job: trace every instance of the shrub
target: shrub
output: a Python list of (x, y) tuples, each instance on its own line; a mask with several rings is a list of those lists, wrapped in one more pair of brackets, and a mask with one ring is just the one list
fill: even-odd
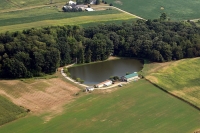
[(81, 79), (80, 82), (82, 85), (84, 82), (84, 80)]
[(82, 80), (80, 78), (76, 78), (76, 81), (79, 82)]
[(104, 3), (105, 4), (107, 4), (106, 0)]
[(108, 5), (113, 6), (113, 4), (111, 3)]

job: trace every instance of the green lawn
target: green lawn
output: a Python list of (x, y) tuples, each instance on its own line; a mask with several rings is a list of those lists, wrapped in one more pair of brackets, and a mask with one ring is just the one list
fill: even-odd
[(7, 99), (3, 97), (0, 94), (0, 125), (4, 124), (19, 118), (25, 115), (26, 114), (24, 109), (20, 107), (19, 107), (11, 102)]
[(85, 133), (92, 132), (117, 133), (129, 132), (152, 133), (175, 133), (179, 132), (184, 133), (190, 133), (200, 128), (200, 112), (194, 108), (178, 99), (171, 96), (160, 90), (148, 82), (144, 80), (139, 80), (139, 81), (131, 83), (116, 90), (112, 92), (102, 92), (96, 91), (90, 94), (77, 98), (77, 100), (70, 104), (66, 105), (65, 110), (63, 114), (54, 118), (45, 124), (41, 116), (30, 116), (11, 123), (5, 125), (0, 128), (0, 133), (36, 133), (57, 133), (55, 132), (64, 133)]
[[(178, 21), (182, 20), (195, 19), (200, 18), (200, 11), (199, 9), (200, 1), (196, 0), (130, 0), (132, 1), (124, 0), (107, 0), (108, 3), (113, 3), (113, 5), (131, 13), (135, 14), (146, 19), (154, 19), (159, 18), (160, 14), (163, 12), (165, 12), (171, 20), (178, 20)], [(160, 8), (163, 7), (162, 9)]]
[[(149, 69), (144, 71), (149, 71), (151, 72), (146, 74), (146, 78), (160, 86), (165, 89), (171, 93), (176, 95), (188, 101), (196, 106), (200, 108), (200, 68), (199, 70), (200, 62), (200, 58), (195, 58), (191, 59), (183, 59), (183, 60), (166, 63), (158, 63), (148, 64), (146, 65), (147, 69), (149, 66)], [(155, 71), (150, 71), (153, 70)]]

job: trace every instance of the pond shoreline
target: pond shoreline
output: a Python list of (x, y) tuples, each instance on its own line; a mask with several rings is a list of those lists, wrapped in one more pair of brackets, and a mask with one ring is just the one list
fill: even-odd
[[(64, 77), (70, 81), (83, 87), (94, 86), (94, 85), (102, 82), (112, 76), (118, 76), (120, 77), (125, 75), (126, 73), (139, 72), (142, 67), (140, 68), (141, 64), (143, 67), (143, 63), (142, 62), (138, 63), (140, 61), (142, 61), (140, 59), (128, 58), (124, 57), (120, 57), (110, 56), (107, 60), (103, 61), (99, 61), (90, 63), (78, 64), (78, 65), (74, 63), (66, 66), (61, 69), (61, 73)], [(71, 75), (70, 77), (65, 73), (64, 72), (64, 68), (71, 68), (73, 67), (77, 67), (75, 72), (79, 74), (73, 78), (71, 78), (72, 74), (70, 70), (67, 71), (69, 71)], [(118, 82), (116, 83), (111, 85), (111, 86), (99, 88), (97, 89), (108, 89), (113, 87), (118, 86), (121, 84), (123, 84), (126, 82)], [(83, 68), (83, 65), (87, 65), (94, 64), (96, 63), (103, 63), (94, 67), (93, 66), (94, 70), (90, 67), (89, 68), (85, 66)], [(85, 80), (87, 84), (81, 83), (73, 79), (76, 77), (78, 77)], [(85, 78), (80, 75), (81, 73), (85, 74), (86, 77)], [(101, 75), (104, 74), (100, 79), (98, 79), (100, 75)], [(112, 74), (107, 73), (106, 70), (110, 72)], [(111, 60), (119, 60), (114, 62)], [(110, 63), (109, 63), (106, 61), (111, 61)], [(99, 69), (97, 66), (100, 66)], [(127, 58), (129, 60), (126, 60)], [(131, 59), (132, 59), (134, 60), (132, 61)], [(107, 62), (106, 65), (105, 62)], [(118, 59), (123, 59), (121, 60)], [(78, 67), (81, 66), (80, 68)], [(123, 60), (124, 58), (125, 60)]]

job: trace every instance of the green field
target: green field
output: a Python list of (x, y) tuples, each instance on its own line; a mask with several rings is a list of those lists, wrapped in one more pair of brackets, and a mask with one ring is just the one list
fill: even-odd
[[(29, 7), (33, 6), (48, 5), (50, 4), (50, 0), (0, 0), (0, 10), (4, 10), (17, 9)], [(69, 0), (53, 0), (53, 2), (54, 4), (62, 2), (63, 4), (63, 2), (65, 3)]]
[(200, 58), (195, 58), (191, 59), (185, 59), (178, 61), (166, 63), (159, 63), (147, 64), (146, 69), (149, 69), (143, 71), (148, 71), (150, 72), (146, 74), (146, 78), (158, 85), (169, 92), (182, 98), (188, 101), (194, 105), (200, 108), (200, 68), (199, 70), (200, 62)]
[(11, 31), (23, 31), (21, 30), (32, 28), (32, 27), (37, 28), (49, 26), (56, 26), (61, 25), (59, 26), (66, 25), (79, 25), (92, 23), (96, 22), (98, 23), (100, 22), (113, 21), (113, 22), (117, 20), (129, 20), (135, 18), (132, 16), (128, 15), (124, 13), (119, 13), (117, 14), (108, 14), (104, 15), (86, 16), (74, 17), (62, 19), (54, 20), (46, 20), (34, 22), (29, 23), (25, 23), (13, 25), (3, 26), (0, 27), (0, 32)]
[(19, 118), (25, 115), (26, 113), (25, 114), (25, 109), (19, 107), (14, 104), (7, 99), (3, 97), (0, 94), (0, 125), (1, 125), (14, 120)]
[(176, 20), (180, 21), (181, 20), (195, 19), (200, 18), (200, 11), (199, 9), (200, 1), (196, 0), (154, 0), (148, 1), (150, 0), (133, 0), (129, 1), (125, 0), (107, 0), (108, 3), (112, 3), (115, 6), (119, 8), (134, 14), (144, 18), (147, 19), (154, 19), (159, 18), (160, 14), (164, 12), (165, 12), (172, 21)]
[(65, 110), (63, 114), (52, 119), (45, 124), (42, 118), (44, 116), (30, 116), (11, 123), (5, 125), (0, 128), (0, 133), (13, 133), (11, 132), (20, 133), (35, 133), (33, 132), (42, 133), (53, 133), (57, 132), (62, 133), (70, 133), (74, 132), (78, 133), (99, 132), (109, 133), (124, 132), (130, 133), (135, 132), (145, 133), (149, 132), (160, 133), (178, 133), (176, 132), (186, 133), (193, 132), (200, 128), (200, 112), (194, 108), (178, 99), (171, 96), (160, 90), (148, 82), (144, 80), (140, 80), (137, 82), (133, 82), (125, 86), (111, 92), (110, 91), (104, 92), (98, 91), (82, 96), (72, 103), (65, 106)]

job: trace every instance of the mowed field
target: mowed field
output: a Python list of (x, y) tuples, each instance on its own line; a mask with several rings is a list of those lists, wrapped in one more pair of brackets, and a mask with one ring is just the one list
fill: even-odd
[(144, 72), (146, 71), (145, 76), (147, 79), (154, 83), (158, 85), (169, 92), (188, 101), (194, 105), (200, 108), (200, 68), (199, 70), (200, 62), (200, 58), (194, 58), (192, 59), (185, 59), (177, 61), (164, 63), (154, 63), (146, 64), (145, 66), (146, 70), (144, 68)]
[(26, 115), (26, 109), (25, 109), (14, 104), (6, 98), (0, 95), (0, 125), (1, 125), (14, 120)]
[(62, 133), (80, 133), (97, 132), (111, 133), (136, 132), (145, 133), (149, 132), (158, 133), (175, 133), (179, 132), (184, 133), (190, 133), (196, 131), (200, 129), (200, 112), (194, 108), (178, 99), (171, 96), (162, 91), (151, 84), (145, 80), (139, 80), (139, 81), (128, 84), (122, 87), (119, 87), (108, 90), (95, 91), (87, 94), (80, 97), (75, 101), (70, 103), (65, 106), (65, 109), (62, 114), (51, 119), (50, 121), (46, 122), (41, 118), (46, 115), (36, 116), (32, 116), (26, 117), (5, 125), (0, 128), (0, 133), (30, 133), (34, 132), (41, 133), (53, 133), (57, 132)]
[(165, 12), (169, 18), (173, 21), (179, 20), (178, 21), (182, 20), (195, 19), (196, 19), (200, 18), (200, 12), (199, 8), (200, 2), (199, 0), (150, 0), (152, 1), (146, 0), (133, 0), (129, 1), (125, 0), (107, 0), (108, 3), (112, 3), (115, 6), (119, 8), (124, 10), (141, 17), (147, 19), (158, 19), (161, 14), (161, 13)]
[[(43, 77), (42, 79), (38, 78), (32, 79), (10, 80), (0, 80), (0, 125), (18, 118), (22, 115), (19, 113), (22, 113), (26, 111), (26, 110), (30, 110), (29, 115), (33, 115), (48, 114), (43, 117), (40, 118), (44, 120), (44, 121), (48, 121), (55, 116), (63, 112), (63, 106), (72, 101), (76, 98), (75, 94), (80, 91), (80, 89), (72, 84), (65, 81), (66, 79), (63, 77), (58, 73), (55, 74), (51, 76), (49, 76)], [(2, 96), (7, 97), (8, 100), (2, 98)], [(23, 108), (24, 110), (23, 112), (22, 110)]]

